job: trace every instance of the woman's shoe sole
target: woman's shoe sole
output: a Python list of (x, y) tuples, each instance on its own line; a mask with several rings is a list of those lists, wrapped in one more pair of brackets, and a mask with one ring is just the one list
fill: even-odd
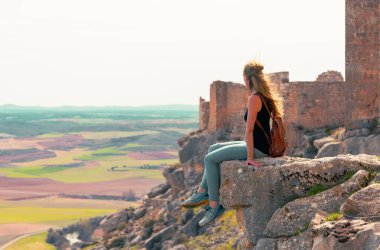
[(184, 207), (189, 208), (195, 207), (206, 204), (210, 201), (209, 200), (205, 200), (197, 203), (193, 203), (182, 205), (180, 206)]

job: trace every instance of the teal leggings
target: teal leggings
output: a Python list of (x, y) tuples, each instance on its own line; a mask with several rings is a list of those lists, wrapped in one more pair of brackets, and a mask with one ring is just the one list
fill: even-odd
[[(204, 159), (204, 166), (203, 177), (200, 186), (208, 192), (209, 196), (209, 200), (215, 201), (219, 201), (220, 175), (220, 166), (223, 161), (234, 160), (247, 160), (247, 147), (245, 141), (230, 141), (228, 142), (223, 142), (214, 144), (209, 147), (208, 152)], [(268, 155), (254, 148), (254, 158), (264, 157), (268, 157)]]

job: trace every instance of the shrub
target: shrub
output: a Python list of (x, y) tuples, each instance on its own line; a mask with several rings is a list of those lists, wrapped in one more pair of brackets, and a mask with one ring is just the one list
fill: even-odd
[(146, 228), (150, 227), (154, 227), (153, 226), (155, 223), (156, 222), (152, 219), (149, 220), (144, 223), (144, 227)]
[(345, 181), (349, 180), (356, 172), (352, 170), (348, 171), (347, 171), (344, 176)]
[(338, 212), (334, 212), (336, 213), (332, 213), (325, 219), (328, 221), (334, 221), (339, 219), (342, 218), (343, 215)]
[(136, 201), (137, 199), (137, 197), (135, 193), (132, 189), (127, 190), (129, 191), (123, 192), (123, 196), (125, 200), (130, 201)]
[(307, 192), (307, 196), (311, 196), (326, 190), (326, 187), (324, 185), (320, 184), (315, 184), (315, 185), (311, 187), (309, 191)]

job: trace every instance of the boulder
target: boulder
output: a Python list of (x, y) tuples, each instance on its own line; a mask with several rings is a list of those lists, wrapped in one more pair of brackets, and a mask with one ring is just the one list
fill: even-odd
[(190, 219), (194, 217), (194, 210), (192, 209), (186, 209), (186, 211), (181, 217), (180, 221), (182, 225), (186, 224)]
[(343, 220), (326, 222), (312, 228), (313, 240), (313, 244), (312, 249), (319, 250), (329, 249), (340, 250), (356, 249), (365, 250), (375, 250), (380, 248), (380, 222), (371, 222), (360, 220), (351, 220), (341, 219)]
[(112, 214), (104, 218), (100, 223), (100, 227), (103, 232), (101, 233), (108, 233), (112, 231), (116, 230), (118, 225), (126, 222), (133, 217), (133, 211), (129, 209), (125, 209), (123, 210), (118, 212), (114, 214)]
[(214, 132), (210, 132), (206, 130), (200, 132), (194, 133), (180, 140), (179, 146), (181, 147), (178, 153), (180, 162), (183, 167), (184, 181), (183, 183), (186, 188), (189, 188), (199, 183), (201, 180), (203, 174), (204, 162), (204, 157), (208, 152), (209, 146), (217, 142), (222, 141), (230, 141), (229, 134), (225, 128), (221, 128)]
[(369, 172), (360, 169), (352, 178), (345, 182), (330, 189), (309, 197), (297, 199), (288, 203), (281, 208), (277, 209), (268, 223), (264, 232), (265, 237), (275, 238), (287, 236), (291, 236), (298, 232), (304, 231), (308, 228), (309, 224), (315, 215), (318, 209), (330, 213), (339, 211), (340, 207), (345, 201), (351, 193), (355, 192), (363, 186), (368, 185), (368, 180)]
[(152, 189), (151, 190), (148, 194), (147, 192), (147, 196), (150, 198), (156, 197), (156, 196), (164, 193), (170, 188), (170, 184), (166, 183), (162, 183)]
[(368, 136), (358, 136), (347, 138), (341, 141), (335, 142), (326, 143), (319, 149), (318, 153), (314, 158), (319, 158), (323, 157), (334, 156), (340, 154), (371, 154), (378, 155), (380, 151), (380, 134), (372, 134)]
[(328, 157), (316, 159), (309, 159), (285, 156), (277, 158), (264, 157), (256, 159), (264, 165), (258, 168), (253, 166), (245, 166), (244, 161), (235, 160), (233, 161), (224, 161), (221, 166), (220, 204), (228, 208), (235, 208), (237, 219), (244, 232), (247, 239), (254, 245), (264, 236), (263, 232), (275, 211), (296, 198), (305, 197), (310, 188), (317, 184), (321, 184), (328, 188), (335, 186), (344, 182), (346, 174), (352, 171), (356, 172), (362, 169), (369, 171), (380, 171), (380, 166), (379, 161), (376, 156), (363, 154), (359, 155), (341, 155), (334, 157)]
[(279, 238), (278, 239), (274, 238), (261, 238), (258, 242), (254, 248), (254, 250), (301, 250), (312, 249), (312, 243), (311, 239), (310, 234), (309, 232), (304, 232), (300, 234), (295, 236)]
[(162, 173), (171, 187), (173, 193), (177, 193), (183, 189), (185, 188), (184, 172), (182, 168), (179, 168), (171, 166), (165, 166)]
[(341, 208), (341, 212), (348, 217), (372, 218), (380, 218), (380, 183), (375, 183), (366, 187), (351, 195), (344, 203)]
[(203, 228), (199, 226), (198, 222), (203, 218), (205, 211), (201, 210), (200, 212), (196, 214), (189, 220), (187, 222), (184, 226), (180, 227), (180, 228), (176, 234), (173, 238), (175, 239), (180, 238), (181, 234), (185, 234), (189, 236), (195, 236), (199, 235), (200, 232), (204, 232)]
[(150, 238), (145, 241), (145, 248), (149, 250), (154, 249), (161, 249), (161, 246), (162, 242), (167, 240), (171, 238), (177, 230), (175, 225), (171, 225), (171, 226), (165, 228), (158, 232), (153, 234)]
[(261, 238), (258, 242), (254, 249), (257, 250), (268, 250), (287, 249), (291, 250), (296, 249), (312, 249), (313, 242), (313, 238), (311, 228), (314, 226), (321, 224), (325, 222), (328, 215), (328, 213), (324, 212), (318, 209), (314, 217), (311, 221), (308, 230), (301, 232), (297, 232), (293, 235), (289, 237), (269, 238)]
[(315, 158), (320, 158), (325, 157), (338, 155), (343, 153), (344, 149), (342, 147), (342, 142), (335, 142), (337, 141), (333, 142), (326, 143), (319, 149), (317, 155), (316, 154)]
[(291, 149), (289, 153), (294, 156), (308, 158), (314, 158), (317, 153), (318, 153), (318, 149), (314, 146), (314, 141), (319, 139), (324, 138), (329, 135), (325, 132), (325, 129), (318, 129), (310, 131), (305, 131), (300, 140), (297, 146)]
[(133, 218), (135, 220), (137, 220), (144, 216), (147, 210), (147, 208), (145, 207), (141, 207), (139, 208), (136, 210), (135, 210)]
[(198, 134), (188, 138), (188, 139), (186, 143), (184, 143), (183, 147), (178, 151), (179, 159), (180, 163), (183, 164), (190, 160), (191, 160), (195, 157), (199, 158), (202, 154), (202, 152), (205, 156), (205, 152), (207, 153), (208, 146), (205, 142), (208, 134)]
[(313, 143), (316, 148), (319, 149), (324, 145), (327, 143), (333, 142), (337, 140), (332, 136), (327, 136), (329, 137), (325, 137), (320, 139), (314, 140), (314, 142)]
[(328, 214), (322, 211), (318, 211), (312, 221), (312, 222), (307, 230), (289, 237), (271, 238), (261, 238), (258, 242), (254, 249), (257, 250), (280, 250), (287, 249), (291, 250), (295, 249), (332, 250), (346, 250), (351, 249), (372, 250), (379, 249), (380, 245), (380, 223), (360, 220), (352, 220), (342, 219), (335, 221), (325, 221)]

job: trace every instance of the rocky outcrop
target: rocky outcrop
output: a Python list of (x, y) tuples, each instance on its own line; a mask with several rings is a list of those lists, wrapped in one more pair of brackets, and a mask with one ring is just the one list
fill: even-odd
[(171, 187), (171, 191), (175, 193), (177, 193), (184, 189), (185, 187), (184, 176), (184, 172), (183, 168), (180, 167), (176, 165), (177, 166), (172, 166), (168, 165), (170, 166), (165, 166), (162, 173), (163, 175), (166, 179), (168, 183)]
[(330, 189), (308, 197), (300, 198), (288, 203), (280, 209), (277, 209), (266, 226), (264, 233), (266, 237), (276, 238), (281, 237), (292, 236), (298, 231), (303, 231), (307, 229), (309, 224), (318, 210), (321, 210), (330, 213), (338, 211), (340, 207), (350, 194), (358, 190), (363, 186), (367, 185), (370, 174), (364, 170), (359, 170), (351, 179)]
[(149, 198), (153, 198), (157, 196), (158, 195), (165, 193), (171, 186), (169, 183), (163, 183), (153, 188), (152, 189), (147, 195)]
[(368, 135), (368, 131), (366, 136), (358, 136), (350, 137), (340, 141), (333, 141), (326, 143), (319, 149), (317, 154), (314, 158), (318, 158), (338, 155), (339, 154), (360, 154), (362, 153), (380, 155), (380, 134), (374, 134)]
[[(223, 215), (204, 227), (199, 227), (198, 223), (204, 215), (205, 207), (191, 208), (187, 209), (180, 207), (180, 202), (189, 197), (201, 179), (203, 172), (203, 158), (206, 154), (209, 146), (217, 142), (228, 140), (223, 129), (211, 134), (204, 131), (196, 131), (190, 136), (179, 139), (181, 163), (164, 167), (163, 172), (166, 182), (155, 187), (146, 195), (138, 208), (128, 208), (103, 218), (86, 235), (92, 235), (92, 242), (87, 239), (86, 244), (93, 243), (88, 249), (221, 249), (314, 249), (343, 249), (343, 246), (353, 247), (363, 243), (367, 250), (376, 245), (380, 234), (377, 218), (378, 208), (378, 187), (380, 180), (380, 163), (378, 157), (367, 155), (343, 155), (314, 159), (286, 156), (278, 158), (258, 158), (263, 163), (263, 167), (244, 166), (244, 161), (226, 161), (222, 163), (220, 195), (220, 200), (226, 209)], [(313, 141), (323, 138), (326, 134), (324, 130), (316, 134), (311, 134), (305, 139), (312, 150)], [(333, 211), (339, 215), (333, 221), (329, 221)], [(329, 141), (316, 144), (322, 147)]]
[(368, 221), (343, 219), (328, 221), (329, 216), (328, 213), (318, 210), (315, 216), (306, 230), (289, 237), (271, 238), (261, 238), (258, 242), (254, 249), (257, 250), (302, 250), (306, 249), (319, 250), (352, 250), (375, 250), (379, 249), (380, 243), (380, 223)]
[(208, 151), (209, 146), (215, 143), (219, 142), (228, 141), (230, 140), (229, 135), (226, 129), (223, 128), (211, 133), (205, 130), (199, 130), (195, 133), (190, 134), (187, 136), (183, 137), (178, 140), (178, 144), (181, 147), (178, 153), (184, 176), (184, 180), (183, 184), (187, 189), (199, 183), (201, 180), (203, 172), (203, 160)]
[(377, 124), (366, 123), (364, 127), (357, 129), (347, 129), (343, 127), (317, 129), (310, 131), (306, 131), (301, 137), (299, 145), (292, 150), (291, 155), (296, 157), (313, 158), (332, 157), (341, 154), (351, 154), (355, 155), (360, 154), (367, 154), (380, 155), (380, 134), (376, 128)]
[[(340, 156), (315, 159), (307, 159), (295, 157), (265, 158), (258, 159), (264, 167), (245, 166), (243, 161), (227, 161), (222, 163), (221, 170), (221, 185), (220, 194), (221, 204), (227, 207), (236, 209), (237, 220), (242, 228), (251, 247), (255, 246), (261, 238), (267, 241), (278, 244), (279, 237), (286, 236), (295, 236), (299, 234), (293, 241), (302, 241), (302, 237), (312, 239), (306, 234), (300, 233), (307, 228), (317, 209), (325, 210), (330, 213), (339, 208), (342, 203), (356, 191), (369, 183), (375, 171), (380, 172), (380, 163), (376, 156), (366, 155), (338, 155)], [(281, 219), (283, 220), (277, 229), (275, 225)], [(351, 179), (347, 180), (353, 173), (357, 173)], [(319, 192), (316, 196), (313, 192)], [(315, 191), (316, 187), (320, 189)], [(300, 218), (303, 214), (304, 218)]]
[(309, 241), (312, 239), (312, 249), (320, 250), (324, 249), (345, 250), (351, 249), (370, 250), (377, 250), (380, 246), (380, 222), (360, 220), (341, 219), (336, 221), (328, 221), (310, 228), (307, 232), (310, 234)]

